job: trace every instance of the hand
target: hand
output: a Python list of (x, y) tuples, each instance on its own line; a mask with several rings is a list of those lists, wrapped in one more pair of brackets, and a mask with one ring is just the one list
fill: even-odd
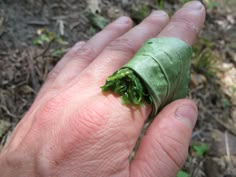
[(10, 140), (3, 150), (0, 156), (0, 169), (2, 177), (76, 177), (107, 177), (111, 176), (122, 177), (174, 177), (183, 164), (187, 156), (189, 142), (197, 117), (197, 109), (193, 102), (186, 99), (178, 100), (166, 106), (154, 120), (141, 140), (139, 148), (133, 160), (130, 163), (128, 158), (132, 151), (145, 121), (152, 109), (148, 106), (140, 106), (137, 110), (121, 104), (120, 98), (112, 94), (103, 94), (100, 88), (104, 83), (106, 78), (128, 61), (146, 40), (152, 37), (168, 36), (178, 38), (192, 45), (202, 26), (205, 18), (205, 9), (201, 3), (196, 1), (188, 3), (173, 15), (170, 21), (167, 14), (161, 11), (155, 11), (138, 25), (132, 28), (132, 21), (127, 17), (122, 17), (110, 24), (103, 30), (86, 42), (79, 42), (64, 56), (50, 73), (47, 80), (30, 109), (15, 129)]

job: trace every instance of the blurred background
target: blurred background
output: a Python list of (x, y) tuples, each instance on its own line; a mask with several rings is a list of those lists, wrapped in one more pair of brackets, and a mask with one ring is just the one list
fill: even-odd
[[(154, 9), (164, 10), (168, 12), (170, 16), (186, 2), (190, 0), (148, 0), (144, 1), (138, 0), (64, 0), (0, 0), (0, 150), (5, 143), (7, 139), (16, 125), (26, 112), (36, 96), (48, 73), (62, 56), (67, 52), (74, 43), (81, 40), (86, 40), (99, 31), (107, 24), (118, 17), (124, 15), (130, 16), (136, 25), (143, 19)], [(190, 86), (191, 90), (189, 97), (193, 99), (197, 104), (199, 109), (199, 119), (193, 134), (191, 144), (189, 148), (189, 156), (184, 166), (177, 176), (180, 177), (236, 177), (236, 171), (236, 53), (236, 0), (202, 0), (207, 10), (206, 21), (198, 41), (193, 47), (193, 55)]]

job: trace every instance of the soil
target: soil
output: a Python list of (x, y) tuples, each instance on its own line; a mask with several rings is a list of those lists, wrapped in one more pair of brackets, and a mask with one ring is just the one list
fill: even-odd
[[(90, 0), (86, 1), (80, 0), (6, 0), (0, 0), (0, 7), (0, 124), (0, 138), (1, 148), (5, 143), (16, 125), (31, 105), (47, 74), (66, 51), (76, 42), (82, 40), (86, 40), (102, 28), (108, 22), (122, 15), (129, 15), (135, 23), (139, 23), (153, 8), (156, 9), (164, 8), (171, 14), (180, 7), (183, 1), (159, 1), (158, 5), (155, 0), (141, 1), (136, 0), (108, 1)], [(183, 168), (190, 176), (199, 177), (231, 177), (236, 176), (236, 99), (236, 27), (235, 23), (236, 11), (236, 2), (232, 0), (225, 1), (217, 0), (215, 1), (204, 1), (207, 8), (207, 19), (199, 41), (194, 47), (194, 52), (192, 72), (192, 79), (190, 85), (191, 91), (190, 96), (197, 103), (199, 110), (199, 119), (193, 134), (190, 149), (190, 154)], [(35, 42), (35, 39), (39, 39), (42, 34), (53, 36), (53, 40)], [(200, 147), (206, 143), (207, 149), (202, 154), (198, 154), (196, 147)], [(94, 21), (95, 16), (100, 20)], [(96, 15), (91, 17), (91, 13)]]

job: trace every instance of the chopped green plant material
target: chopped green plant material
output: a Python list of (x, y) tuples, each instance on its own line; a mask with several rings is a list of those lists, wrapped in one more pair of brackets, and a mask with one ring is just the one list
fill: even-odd
[(188, 93), (188, 85), (190, 78), (190, 73), (191, 55), (192, 51), (190, 46), (184, 42), (176, 38), (164, 37), (160, 38), (154, 38), (147, 41), (144, 44), (131, 60), (125, 65), (123, 67), (107, 78), (105, 85), (101, 87), (103, 91), (111, 91), (120, 95), (121, 95), (124, 104), (128, 104), (141, 105), (145, 103), (152, 104), (153, 108), (150, 117), (154, 117), (162, 107), (174, 100), (185, 97)]
[(130, 69), (128, 68), (124, 68), (119, 70), (111, 76), (107, 78), (106, 83), (103, 87), (102, 85), (102, 91), (106, 91), (111, 90), (116, 93), (122, 96), (122, 99), (125, 104), (129, 104), (131, 103), (136, 105), (140, 105), (146, 102), (150, 104), (152, 102), (148, 92), (141, 82), (140, 78)]

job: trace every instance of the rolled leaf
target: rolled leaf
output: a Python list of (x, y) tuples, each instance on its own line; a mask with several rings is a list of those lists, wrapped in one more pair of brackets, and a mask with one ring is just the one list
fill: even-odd
[[(162, 107), (174, 100), (181, 98), (186, 97), (188, 93), (188, 85), (190, 78), (190, 68), (192, 51), (190, 46), (181, 40), (176, 38), (164, 37), (159, 38), (153, 38), (148, 40), (144, 44), (129, 62), (111, 76), (107, 78), (106, 84), (102, 87), (103, 91), (110, 90), (122, 96), (123, 100), (126, 99), (126, 103), (131, 103), (138, 104), (144, 101), (151, 103), (153, 107), (150, 117), (154, 117)], [(135, 77), (140, 84), (136, 83)], [(130, 95), (131, 92), (136, 94)], [(142, 89), (139, 85), (142, 84)], [(141, 89), (140, 93), (136, 90), (140, 90)], [(135, 98), (134, 101), (131, 99)], [(118, 86), (116, 84), (119, 82)], [(123, 89), (118, 89), (119, 87)], [(121, 90), (124, 92), (119, 92)]]

